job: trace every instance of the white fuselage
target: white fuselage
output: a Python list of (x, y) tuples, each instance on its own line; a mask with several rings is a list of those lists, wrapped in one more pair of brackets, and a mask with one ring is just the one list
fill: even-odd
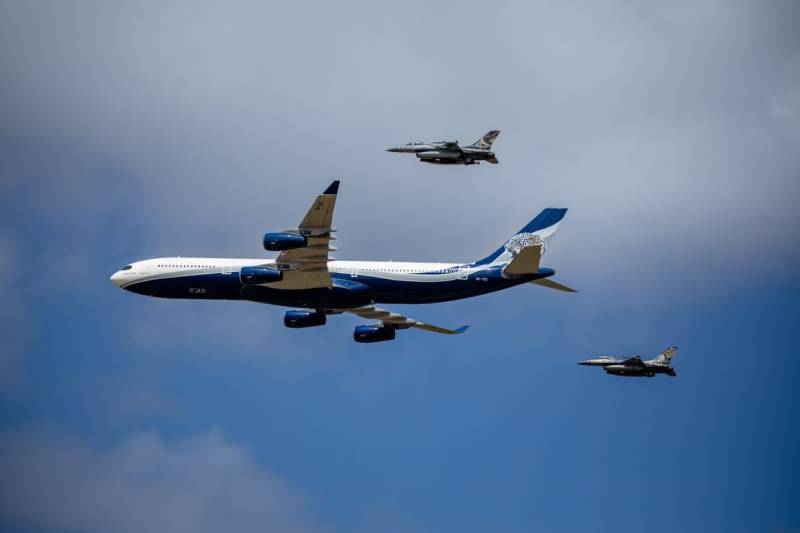
[[(255, 266), (275, 266), (275, 259), (183, 257), (164, 257), (134, 262), (113, 274), (110, 278), (112, 282), (121, 287), (155, 277), (164, 278), (179, 276), (219, 273), (237, 274), (242, 267)], [(328, 269), (331, 274), (344, 274), (356, 279), (359, 275), (367, 275), (390, 279), (408, 281), (445, 281), (463, 278), (472, 272), (480, 270), (480, 267), (466, 268), (461, 263), (370, 261), (335, 261), (328, 262)], [(274, 288), (281, 288), (279, 284)]]

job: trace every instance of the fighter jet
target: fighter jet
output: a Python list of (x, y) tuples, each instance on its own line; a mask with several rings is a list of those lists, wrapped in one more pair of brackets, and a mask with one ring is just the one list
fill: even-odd
[(609, 374), (621, 376), (640, 377), (652, 377), (656, 374), (660, 373), (675, 377), (676, 373), (670, 365), (671, 360), (677, 351), (678, 347), (672, 346), (651, 360), (643, 361), (640, 356), (624, 358), (617, 358), (609, 356), (600, 356), (596, 358), (579, 362), (578, 365), (595, 366), (601, 366)]
[(446, 165), (451, 164), (472, 165), (484, 160), (495, 165), (499, 162), (491, 148), (493, 142), (499, 134), (500, 130), (492, 130), (469, 146), (460, 147), (457, 141), (438, 141), (434, 142), (414, 141), (404, 145), (386, 149), (390, 152), (401, 153), (415, 153), (421, 162)]

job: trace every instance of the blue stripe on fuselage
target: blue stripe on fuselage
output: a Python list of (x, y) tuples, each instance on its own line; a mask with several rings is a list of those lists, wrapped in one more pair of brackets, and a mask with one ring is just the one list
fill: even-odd
[(541, 268), (538, 273), (508, 279), (502, 276), (500, 266), (471, 273), (464, 279), (440, 281), (428, 281), (400, 280), (360, 274), (356, 276), (343, 273), (331, 273), (334, 287), (300, 290), (292, 290), (272, 288), (267, 285), (243, 286), (236, 271), (230, 274), (214, 273), (152, 278), (126, 285), (125, 289), (144, 295), (167, 298), (248, 300), (290, 307), (327, 308), (331, 309), (357, 307), (374, 303), (394, 303), (413, 304), (441, 302), (462, 299), (497, 291), (554, 274), (553, 269)]

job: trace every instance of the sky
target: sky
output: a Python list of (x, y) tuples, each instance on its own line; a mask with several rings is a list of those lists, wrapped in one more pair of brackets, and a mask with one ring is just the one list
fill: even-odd
[[(11, 532), (206, 531), (354, 532), (691, 531), (800, 531), (799, 314), (800, 220), (800, 8), (795, 1), (546, 2), (72, 2), (3, 0), (0, 14), (0, 338), (0, 529)], [(395, 342), (359, 346), (351, 340), (356, 317), (336, 316), (323, 328), (291, 330), (282, 327), (283, 308), (244, 302), (206, 302), (152, 299), (119, 290), (107, 278), (127, 262), (160, 256), (273, 257), (260, 246), (263, 233), (292, 227), (333, 179), (342, 180), (334, 219), (339, 259), (467, 262), (486, 256), (546, 206), (570, 208), (542, 261), (575, 295), (529, 285), (459, 302), (391, 309), (442, 326), (472, 325), (466, 334), (452, 338), (421, 331), (400, 332)], [(384, 149), (419, 138), (473, 141), (496, 127), (499, 165), (436, 167)], [(574, 363), (598, 353), (653, 356), (674, 343), (677, 378), (620, 379)]]

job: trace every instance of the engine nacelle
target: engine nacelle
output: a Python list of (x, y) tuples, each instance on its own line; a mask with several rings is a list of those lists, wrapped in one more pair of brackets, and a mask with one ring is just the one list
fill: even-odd
[(305, 236), (294, 233), (282, 232), (277, 232), (275, 233), (265, 233), (263, 240), (263, 245), (266, 250), (271, 251), (282, 251), (305, 247), (307, 244), (307, 239)]
[(304, 328), (325, 325), (326, 323), (326, 317), (325, 313), (319, 312), (300, 310), (290, 310), (285, 313), (284, 318), (284, 325), (289, 328)]
[(390, 326), (373, 324), (374, 325), (360, 325), (355, 327), (354, 332), (354, 341), (362, 343), (369, 343), (394, 340), (396, 335), (394, 327)]
[(283, 272), (274, 268), (255, 266), (249, 267), (242, 267), (240, 271), (240, 280), (243, 285), (257, 285), (281, 281), (283, 276)]

